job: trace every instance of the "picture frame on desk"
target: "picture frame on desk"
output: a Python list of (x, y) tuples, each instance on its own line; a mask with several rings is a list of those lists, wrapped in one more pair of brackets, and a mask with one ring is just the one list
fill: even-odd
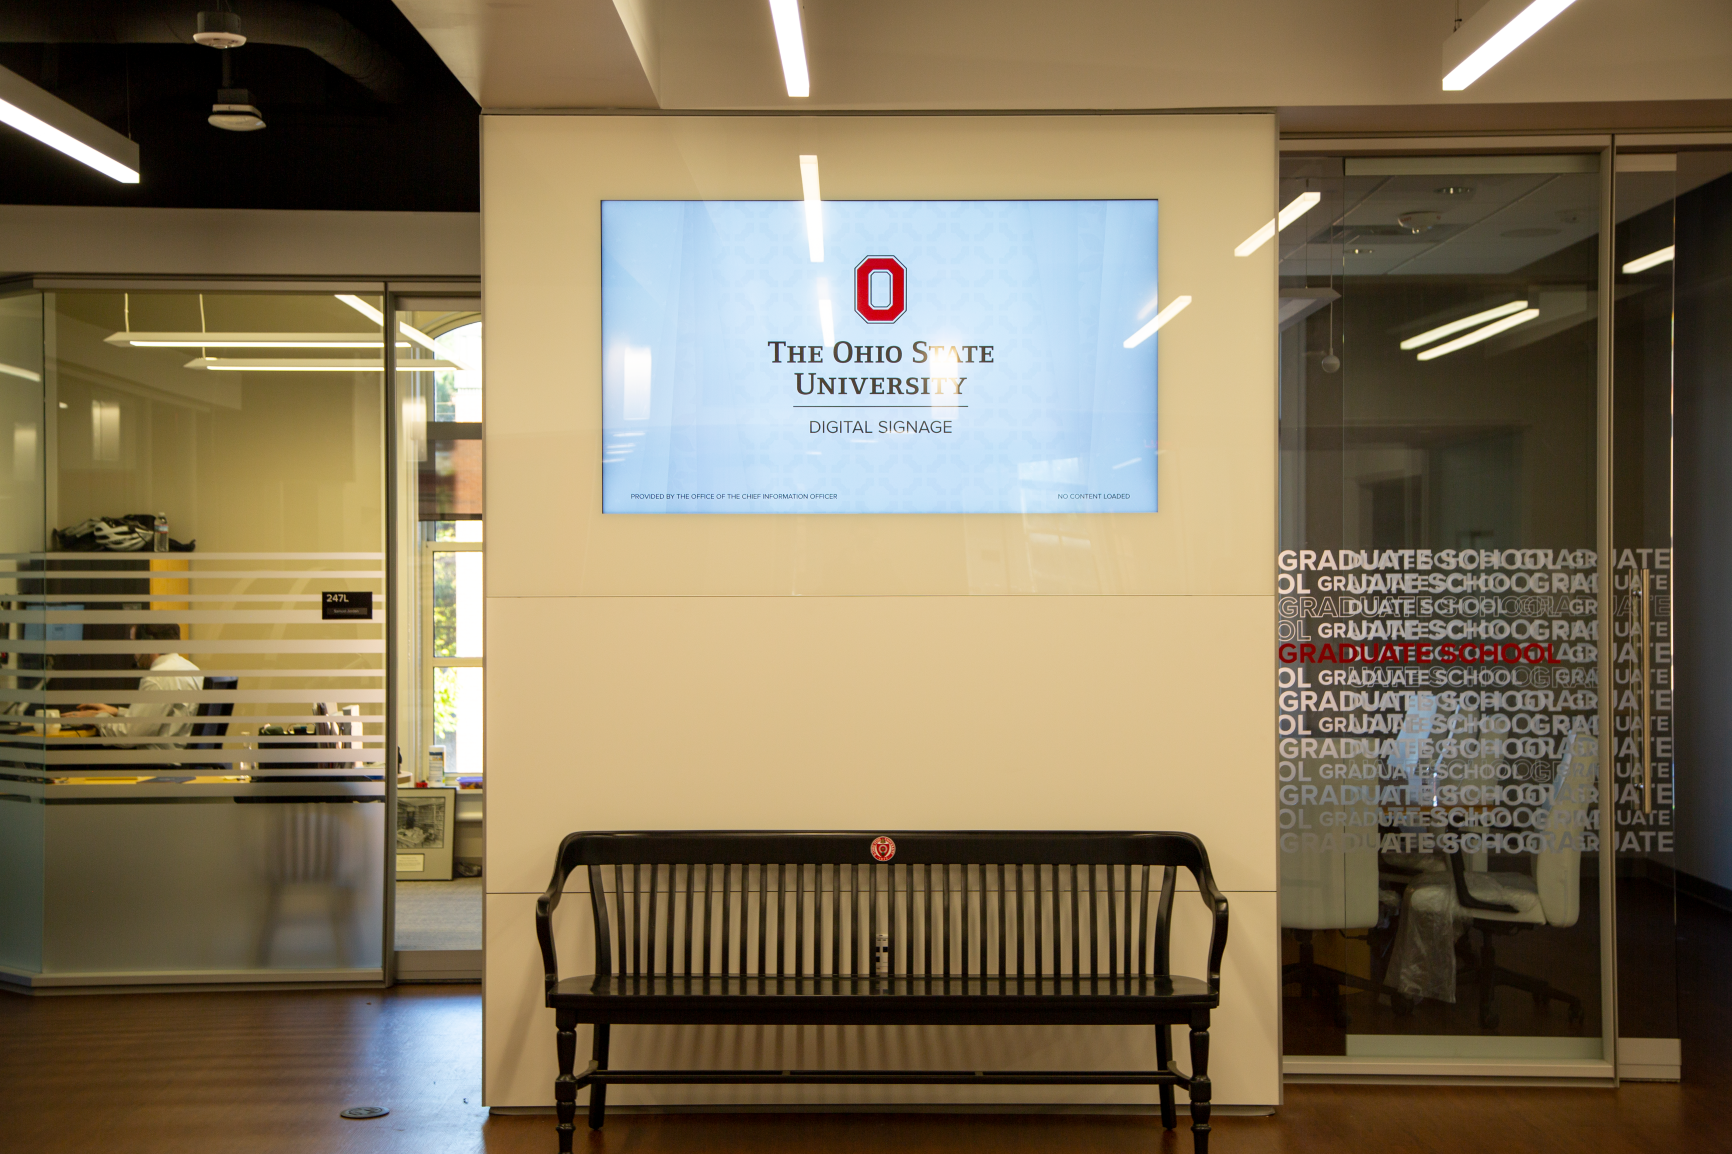
[(398, 880), (452, 881), (455, 834), (456, 789), (449, 787), (404, 788), (398, 791), (395, 827), (396, 847), (396, 876)]

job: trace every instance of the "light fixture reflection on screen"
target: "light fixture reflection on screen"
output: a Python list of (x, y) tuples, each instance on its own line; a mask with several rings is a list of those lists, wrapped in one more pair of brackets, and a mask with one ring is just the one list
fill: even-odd
[(648, 420), (651, 416), (651, 350), (647, 348), (626, 348), (623, 355), (623, 419), (628, 420)]
[(799, 159), (802, 183), (806, 227), (810, 258), (813, 263), (822, 263), (824, 259), (822, 207), (820, 192), (818, 158), (814, 155), (801, 155)]
[(1182, 295), (1174, 299), (1153, 318), (1124, 341), (1122, 346), (1127, 349), (1135, 348), (1146, 340), (1193, 302), (1190, 295)]
[(826, 295), (817, 300), (822, 337), (826, 347), (834, 346), (835, 342), (834, 323), (834, 313), (832, 301)]

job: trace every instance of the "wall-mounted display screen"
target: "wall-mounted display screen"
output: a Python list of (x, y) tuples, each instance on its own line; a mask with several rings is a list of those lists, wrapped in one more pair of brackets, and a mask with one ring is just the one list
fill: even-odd
[(607, 513), (969, 513), (1152, 512), (1157, 509), (1157, 356), (1149, 325), (1157, 310), (1157, 201), (747, 202), (607, 201), (602, 204), (603, 400), (603, 510)]

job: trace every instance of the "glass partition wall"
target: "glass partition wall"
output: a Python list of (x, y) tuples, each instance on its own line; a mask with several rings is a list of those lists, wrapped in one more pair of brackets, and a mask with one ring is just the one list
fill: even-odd
[(1611, 572), (1600, 546), (1600, 455), (1602, 156), (1597, 154), (1517, 157), (1287, 157), (1279, 202), (1315, 202), (1279, 236), (1281, 345), (1279, 774), (1285, 1045), (1290, 1071), (1445, 1072), (1468, 1061), (1505, 1074), (1609, 1076), (1607, 843), (1603, 602)]
[(396, 379), (405, 437), (399, 476), (413, 511), (399, 531), (408, 608), (400, 624), (405, 757), (399, 768), (395, 946), (399, 976), (480, 979), (484, 791), (483, 732), (484, 657), (482, 647), (482, 326), (478, 297), (396, 297), (394, 315), (410, 344), (398, 354)]
[(0, 962), (8, 981), (25, 986), (382, 978), (385, 973), (386, 761), (386, 363), (379, 294), (28, 290), (0, 299), (0, 397), (13, 430), (1, 512), (0, 607), (7, 638), (0, 676), (0, 848)]

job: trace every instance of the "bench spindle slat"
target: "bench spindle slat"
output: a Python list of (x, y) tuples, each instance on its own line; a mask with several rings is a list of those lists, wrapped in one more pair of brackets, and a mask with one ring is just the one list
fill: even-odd
[(1111, 977), (1116, 979), (1118, 975), (1118, 923), (1117, 910), (1118, 892), (1116, 886), (1116, 867), (1110, 864), (1107, 867), (1107, 896), (1109, 940), (1108, 947), (1109, 972)]
[(1170, 920), (1176, 886), (1176, 866), (1165, 866), (1156, 924), (1155, 957), (1157, 975), (1170, 975)]
[(725, 979), (730, 975), (729, 955), (730, 929), (731, 863), (724, 863), (721, 890), (721, 931), (719, 952), (721, 977)]
[(794, 926), (795, 932), (793, 966), (793, 976), (798, 977), (803, 976), (804, 932), (805, 927), (804, 904), (803, 865), (794, 864), (795, 917)]
[[(908, 964), (902, 972), (910, 977), (914, 977), (914, 930), (919, 929), (914, 920), (914, 865), (902, 866), (909, 883), (904, 888), (904, 898), (908, 899), (908, 910), (904, 915), (908, 929), (908, 946), (903, 946), (908, 954)], [(890, 872), (894, 878), (895, 870), (893, 865)]]
[[(1018, 863), (1015, 870), (1016, 884), (1016, 932), (1017, 978), (1022, 979), (1026, 972), (1024, 951), (1027, 934), (1024, 901), (1024, 884), (1023, 865)], [(1039, 868), (1037, 864), (1036, 868), (1036, 901), (1039, 897), (1038, 880)], [(1035, 946), (1038, 952), (1038, 939)]]

